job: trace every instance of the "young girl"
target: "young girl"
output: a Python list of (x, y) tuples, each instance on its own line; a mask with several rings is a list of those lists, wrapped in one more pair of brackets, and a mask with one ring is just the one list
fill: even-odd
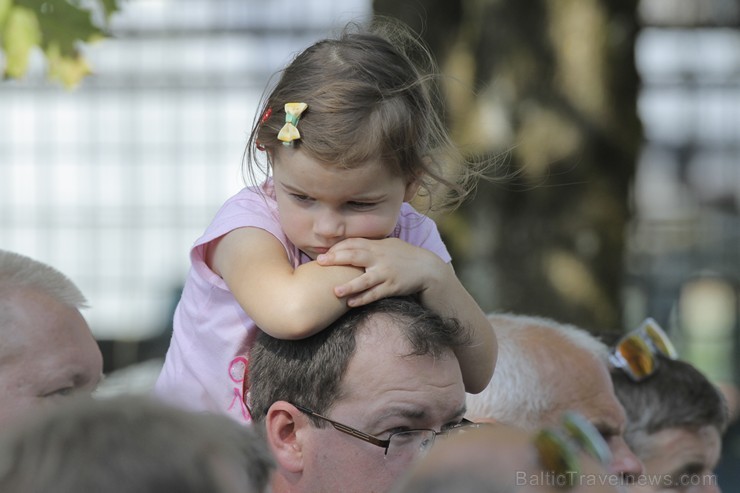
[[(154, 392), (163, 398), (190, 409), (226, 412), (240, 420), (250, 420), (244, 402), (248, 351), (258, 328), (277, 338), (302, 339), (322, 330), (347, 310), (387, 296), (417, 294), (424, 305), (442, 315), (456, 317), (471, 329), (471, 345), (457, 354), (467, 392), (480, 392), (490, 380), (497, 355), (494, 332), (482, 311), (457, 278), (434, 222), (416, 211), (408, 202), (418, 195), (429, 198), (445, 186), (465, 192), (464, 186), (443, 177), (456, 155), (438, 115), (427, 79), (398, 45), (376, 29), (370, 32), (345, 31), (339, 38), (319, 41), (298, 55), (286, 69), (263, 105), (247, 146), (246, 165), (254, 183), (228, 200), (191, 251), (192, 267), (175, 314), (173, 339)], [(261, 173), (269, 177), (257, 186), (255, 177)]]

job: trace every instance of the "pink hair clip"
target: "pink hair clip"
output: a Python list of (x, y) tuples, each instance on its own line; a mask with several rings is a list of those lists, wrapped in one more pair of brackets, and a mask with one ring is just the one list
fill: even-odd
[(260, 124), (264, 124), (270, 118), (272, 114), (272, 108), (268, 107), (264, 112), (261, 119)]
[[(268, 107), (264, 112), (260, 120), (260, 126), (265, 124), (272, 114), (272, 108)], [(256, 143), (256, 148), (261, 151), (265, 151), (265, 147), (258, 140)]]

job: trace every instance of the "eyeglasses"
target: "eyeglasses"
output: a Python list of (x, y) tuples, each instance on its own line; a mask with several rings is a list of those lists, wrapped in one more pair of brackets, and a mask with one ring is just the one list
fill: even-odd
[(555, 475), (555, 484), (559, 486), (572, 487), (580, 470), (579, 455), (581, 451), (586, 452), (604, 466), (608, 466), (612, 460), (611, 452), (606, 442), (594, 426), (581, 415), (572, 411), (564, 414), (560, 428), (548, 428), (541, 430), (535, 435), (534, 444), (539, 456), (540, 462), (544, 469), (551, 472)]
[(637, 382), (641, 381), (653, 374), (657, 368), (656, 353), (671, 359), (678, 359), (678, 353), (667, 335), (653, 318), (647, 318), (639, 327), (622, 338), (616, 345), (609, 358), (610, 362), (614, 367), (622, 369), (631, 379)]
[(480, 424), (464, 419), (459, 424), (441, 431), (437, 431), (430, 429), (417, 429), (392, 432), (386, 440), (368, 434), (319, 414), (305, 407), (294, 404), (292, 405), (303, 413), (330, 423), (336, 430), (382, 448), (385, 450), (385, 458), (391, 460), (411, 460), (427, 452), (432, 446), (437, 436), (444, 436), (454, 433), (463, 432), (477, 428)]

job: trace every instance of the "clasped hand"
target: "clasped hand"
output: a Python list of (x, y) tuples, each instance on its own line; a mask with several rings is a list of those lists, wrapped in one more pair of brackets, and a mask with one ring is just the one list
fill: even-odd
[(364, 305), (385, 297), (409, 295), (423, 291), (433, 283), (441, 279), (446, 265), (442, 259), (428, 250), (415, 246), (396, 238), (388, 238), (376, 240), (360, 238), (350, 238), (337, 243), (327, 252), (318, 256), (316, 260), (321, 266), (348, 265), (363, 268), (365, 272), (353, 280), (335, 287), (334, 292), (337, 297), (347, 299), (348, 306), (354, 307)]

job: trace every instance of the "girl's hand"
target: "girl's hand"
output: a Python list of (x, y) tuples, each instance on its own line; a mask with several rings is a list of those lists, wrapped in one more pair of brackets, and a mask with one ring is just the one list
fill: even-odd
[(350, 238), (334, 245), (328, 252), (317, 257), (317, 261), (321, 266), (340, 265), (348, 265), (364, 268), (365, 273), (350, 281), (335, 287), (334, 292), (339, 299), (346, 297), (348, 306), (361, 306), (382, 298), (393, 296), (410, 295), (424, 290), (443, 275), (446, 263), (434, 253), (396, 238), (373, 240), (361, 238)]
[(419, 300), (423, 305), (444, 317), (454, 317), (471, 330), (471, 343), (455, 350), (467, 392), (477, 393), (486, 388), (492, 376), (497, 356), (497, 343), (492, 325), (476, 302), (459, 281), (451, 264), (446, 263), (434, 253), (395, 238), (376, 240), (352, 238), (336, 244), (326, 253), (317, 257), (317, 263), (321, 266), (350, 266), (364, 269), (364, 273), (344, 283), (335, 286), (334, 293), (338, 298), (347, 297), (347, 305), (351, 307), (364, 305), (384, 297), (406, 295), (419, 293)]

